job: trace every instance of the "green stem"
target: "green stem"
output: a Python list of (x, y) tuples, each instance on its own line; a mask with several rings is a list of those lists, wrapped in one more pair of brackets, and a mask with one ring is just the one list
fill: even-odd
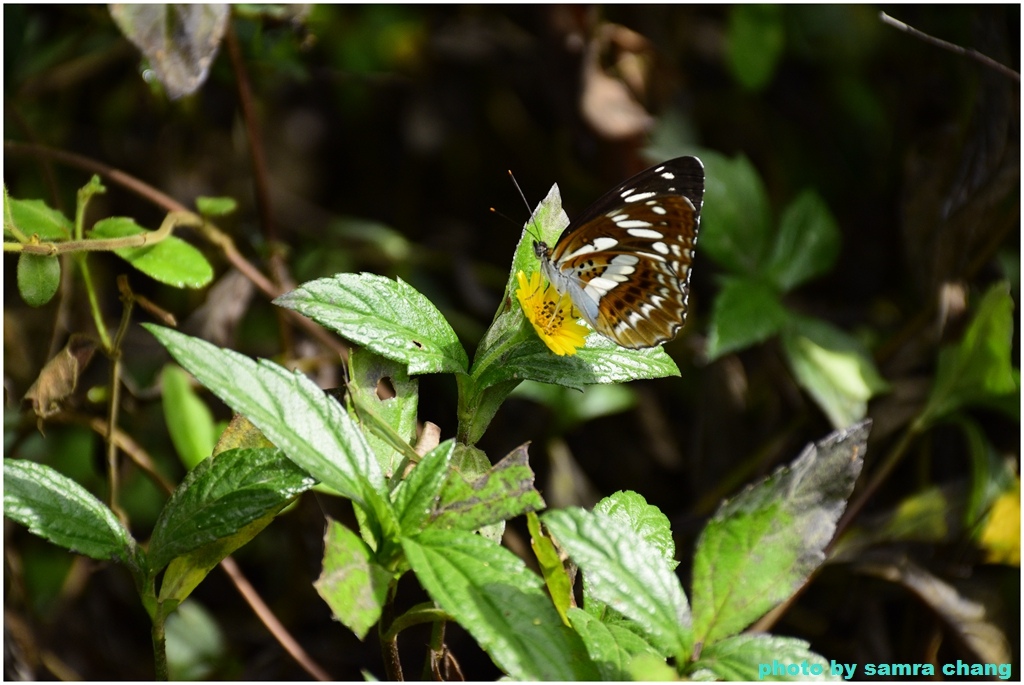
[(12, 234), (17, 242), (27, 242), (29, 238), (18, 228), (13, 219), (11, 211), (11, 207), (6, 186), (4, 184), (3, 191), (4, 229)]
[(434, 623), (431, 634), (428, 657), (425, 663), (421, 678), (425, 681), (431, 679), (438, 680), (442, 680), (441, 666), (441, 662), (444, 657), (445, 649), (444, 637), (446, 625), (446, 621), (439, 620)]
[[(478, 383), (479, 379), (485, 371), (495, 363), (501, 363), (507, 356), (510, 350), (522, 342), (526, 322), (525, 317), (519, 326), (506, 332), (492, 344), (478, 351), (479, 357), (474, 359), (470, 374), (456, 374), (459, 399), (457, 413), (458, 417), (457, 440), (465, 444), (475, 444), (495, 415), (498, 407), (489, 405), (497, 403), (499, 407), (501, 402), (521, 380), (511, 379), (496, 384), (481, 388)], [(499, 397), (486, 399), (485, 394), (494, 389), (499, 389)]]
[(159, 681), (165, 681), (169, 680), (169, 674), (166, 653), (165, 630), (165, 621), (166, 617), (162, 605), (157, 608), (153, 621), (151, 634), (152, 638), (154, 657), (155, 679)]
[(388, 680), (395, 681), (404, 681), (397, 643), (397, 633), (392, 633), (391, 628), (394, 621), (394, 601), (397, 588), (397, 582), (392, 582), (389, 587), (385, 601), (382, 608), (382, 614), (378, 626), (385, 671)]
[(120, 510), (117, 500), (119, 488), (119, 474), (117, 460), (117, 446), (114, 437), (118, 416), (120, 396), (121, 351), (123, 341), (129, 326), (134, 301), (126, 277), (122, 275), (118, 277), (118, 285), (121, 292), (121, 299), (124, 305), (120, 324), (109, 353), (112, 362), (111, 369), (110, 386), (111, 390), (108, 411), (107, 433), (106, 437), (107, 451), (110, 508), (120, 517), (127, 527), (128, 522), (126, 514)]
[[(3, 246), (4, 252), (24, 252), (52, 256), (65, 253), (92, 251), (108, 251), (120, 249), (153, 245), (169, 237), (177, 227), (198, 227), (202, 225), (202, 218), (190, 212), (170, 212), (159, 228), (154, 231), (116, 238), (90, 239), (78, 238), (74, 240), (55, 242), (21, 242), (4, 242)], [(76, 213), (76, 236), (80, 233), (78, 222), (82, 220), (80, 213)]]
[(400, 632), (412, 626), (427, 623), (443, 622), (451, 618), (447, 613), (437, 607), (432, 603), (426, 602), (415, 606), (394, 620), (383, 635), (382, 639), (395, 639)]
[(83, 255), (77, 255), (76, 262), (81, 272), (90, 306), (90, 311), (98, 334), (105, 352), (109, 354), (113, 348), (110, 336), (103, 321), (96, 289), (93, 282), (87, 261)]

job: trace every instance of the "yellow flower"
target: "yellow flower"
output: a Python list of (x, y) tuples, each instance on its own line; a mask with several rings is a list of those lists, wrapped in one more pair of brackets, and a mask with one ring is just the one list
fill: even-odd
[(559, 295), (554, 287), (549, 284), (545, 288), (541, 288), (541, 274), (537, 272), (533, 273), (528, 280), (523, 271), (519, 271), (517, 277), (519, 285), (516, 294), (526, 317), (532, 324), (538, 335), (548, 348), (557, 355), (575, 355), (577, 348), (584, 346), (588, 329), (576, 321), (578, 317), (568, 294)]

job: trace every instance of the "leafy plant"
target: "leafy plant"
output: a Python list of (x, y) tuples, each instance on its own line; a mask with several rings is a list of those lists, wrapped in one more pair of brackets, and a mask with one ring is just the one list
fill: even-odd
[(312, 486), (314, 481), (276, 449), (248, 450), (234, 449), (205, 460), (190, 473), (163, 508), (147, 550), (143, 550), (114, 513), (79, 484), (50, 467), (25, 460), (4, 459), (4, 514), (55, 544), (91, 558), (121, 563), (129, 569), (142, 603), (153, 622), (153, 640), (157, 676), (166, 679), (168, 674), (164, 638), (165, 620), (220, 560), (256, 536), (292, 498)]
[[(782, 211), (777, 228), (772, 229), (772, 216), (763, 182), (750, 162), (742, 154), (732, 159), (710, 150), (701, 153), (708, 177), (700, 240), (701, 251), (724, 268), (709, 324), (707, 355), (712, 360), (779, 336), (786, 359), (797, 383), (807, 391), (837, 429), (866, 417), (868, 400), (888, 388), (867, 351), (854, 337), (823, 320), (798, 313), (785, 305), (783, 295), (830, 270), (840, 250), (840, 233), (835, 220), (822, 198), (813, 190), (805, 189)], [(663, 145), (656, 147), (659, 154), (674, 153)]]
[[(592, 336), (576, 356), (558, 357), (543, 349), (518, 306), (504, 305), (471, 363), (447, 322), (428, 300), (405, 283), (367, 274), (343, 274), (308, 284), (278, 300), (365, 346), (350, 358), (350, 390), (339, 403), (305, 377), (267, 361), (260, 362), (166, 328), (146, 324), (181, 365), (280, 448), (235, 448), (199, 463), (166, 504), (144, 553), (111, 511), (46, 467), (7, 461), (9, 486), (6, 513), (54, 542), (86, 554), (127, 563), (153, 621), (158, 674), (167, 675), (162, 646), (164, 621), (216, 564), (265, 526), (285, 502), (317, 481), (356, 506), (359, 531), (331, 521), (326, 537), (323, 573), (316, 587), (337, 618), (361, 638), (376, 624), (393, 678), (402, 675), (395, 641), (400, 630), (423, 621), (458, 621), (507, 675), (525, 679), (620, 678), (632, 673), (629, 656), (648, 653), (672, 658), (680, 675), (706, 670), (722, 675), (721, 652), (729, 651), (731, 668), (752, 675), (756, 646), (729, 647), (728, 639), (793, 591), (824, 558), (822, 553), (860, 468), (867, 427), (834, 439), (841, 449), (809, 450), (795, 465), (725, 506), (710, 524), (697, 551), (694, 580), (695, 614), (672, 571), (676, 563), (666, 518), (636, 494), (622, 493), (604, 501), (594, 513), (570, 509), (548, 513), (541, 519), (585, 575), (584, 614), (572, 609), (572, 587), (561, 564), (547, 564), (547, 584), (562, 593), (553, 605), (542, 581), (491, 534), (477, 535), (518, 515), (543, 509), (524, 446), (492, 467), (473, 446), (503, 398), (525, 378), (573, 386), (678, 372), (661, 349), (631, 352)], [(411, 445), (418, 388), (410, 375), (451, 372), (459, 377), (461, 440), (443, 442), (421, 456)], [(393, 602), (397, 580), (411, 571), (435, 602), (395, 616)], [(555, 188), (537, 212), (543, 234), (557, 233), (565, 223)], [(75, 512), (71, 517), (43, 508), (43, 502), (64, 501), (59, 489), (66, 486), (77, 497), (65, 506)], [(371, 391), (382, 378), (392, 379), (397, 395), (383, 402)], [(28, 487), (27, 468), (47, 475), (45, 495)], [(524, 263), (532, 239), (525, 231), (512, 266)], [(822, 662), (798, 642), (791, 642), (790, 655)], [(62, 528), (70, 522), (78, 537), (101, 536), (102, 544), (85, 545)], [(723, 539), (748, 539), (750, 547), (726, 550)], [(765, 562), (778, 570), (764, 576)], [(155, 575), (166, 568), (158, 590)], [(504, 302), (511, 302), (511, 277)]]
[[(834, 592), (836, 580), (864, 574), (905, 592), (901, 635), (929, 620), (927, 660), (955, 649), (959, 658), (1011, 667), (1013, 628), (999, 614), (1019, 590), (1019, 444), (999, 432), (1019, 428), (1019, 370), (1014, 364), (1019, 261), (1011, 239), (1019, 225), (1019, 160), (1012, 153), (1020, 118), (1013, 98), (967, 69), (944, 71), (952, 115), (913, 78), (878, 79), (877, 65), (937, 69), (929, 49), (884, 26), (870, 8), (681, 8), (661, 16), (674, 28), (718, 24), (722, 64), (667, 101), (700, 103), (667, 112), (655, 128), (657, 160), (692, 153), (697, 137), (746, 152), (732, 157), (702, 150), (708, 180), (687, 330), (667, 350), (629, 351), (561, 323), (537, 327), (536, 313), (550, 303), (525, 234), (508, 272), (491, 270), (475, 239), (480, 198), (500, 197), (461, 142), (568, 181), (574, 198), (591, 179), (565, 144), (594, 134), (545, 127), (516, 108), (527, 79), (512, 88), (481, 59), (468, 71), (458, 46), (500, 46), (508, 74), (530, 23), (501, 9), (403, 8), (157, 5), (40, 14), (28, 6), (10, 6), (10, 128), (26, 141), (95, 138), (105, 162), (30, 142), (4, 141), (9, 159), (31, 154), (42, 174), (11, 161), (4, 198), (5, 253), (16, 267), (5, 319), (5, 388), (30, 404), (5, 411), (5, 516), (22, 526), (7, 537), (11, 624), (50, 625), (76, 604), (49, 601), (84, 587), (104, 615), (90, 572), (117, 565), (148, 615), (157, 677), (195, 679), (237, 675), (236, 603), (208, 610), (203, 579), (219, 564), (281, 645), (312, 678), (330, 680), (245, 583), (231, 555), (252, 541), (240, 560), (289, 594), (310, 580), (304, 555), (281, 552), (287, 526), (308, 526), (311, 489), (329, 507), (316, 592), (351, 637), (317, 626), (318, 648), (358, 666), (340, 640), (379, 646), (388, 678), (457, 679), (468, 651), (447, 628), (456, 622), (503, 675), (519, 679), (760, 679), (828, 677), (847, 647), (846, 619), (873, 631), (872, 592)], [(581, 109), (600, 137), (610, 95), (633, 106), (632, 119), (645, 123), (651, 45), (607, 8), (586, 33)], [(308, 178), (334, 181), (376, 216), (315, 219), (276, 202), (271, 170), (298, 169), (294, 190), (314, 198)], [(127, 172), (140, 164), (173, 188), (215, 187), (248, 199), (234, 155), (252, 164), (253, 201), (198, 196), (195, 212)], [(473, 282), (501, 301), (487, 330), (443, 286), (463, 277), (470, 249)], [(402, 233), (411, 221), (433, 231), (463, 213), (460, 250), (437, 250)], [(535, 236), (551, 244), (568, 222), (555, 188), (536, 211)], [(121, 193), (98, 198), (113, 183), (160, 209), (160, 227), (120, 216)], [(635, 142), (593, 147), (590, 171), (634, 164)], [(586, 495), (557, 483), (572, 444), (595, 484)], [(71, 214), (60, 211), (67, 182), (53, 161), (91, 173)], [(174, 319), (226, 264), (232, 267), (183, 325), (197, 338), (174, 331)], [(134, 628), (121, 614), (106, 626), (73, 608), (110, 645)], [(956, 136), (929, 151), (917, 107)], [(512, 397), (538, 400), (551, 420), (523, 425)], [(113, 650), (92, 649), (119, 677), (140, 667)], [(822, 416), (838, 430), (779, 468), (808, 435), (823, 433)], [(225, 429), (197, 380), (237, 412)], [(77, 677), (39, 640), (44, 666), (57, 678)], [(281, 124), (281, 145), (261, 145), (260, 117)], [(970, 10), (992, 36), (1010, 12)], [(678, 65), (713, 55), (698, 41), (672, 55)], [(869, 296), (847, 302), (830, 289), (844, 278)], [(485, 126), (464, 127), (474, 109), (450, 105), (486, 101)], [(407, 675), (421, 632), (430, 629), (423, 667)], [(681, 366), (697, 383), (618, 384), (677, 375)], [(109, 70), (131, 52), (125, 38), (141, 51), (139, 69)], [(154, 335), (182, 366), (149, 358)], [(151, 145), (153, 134), (190, 141), (186, 151)], [(440, 406), (453, 417), (444, 430), (421, 420)], [(441, 168), (444, 181), (424, 192), (422, 171)], [(336, 368), (340, 355), (345, 387), (323, 392)], [(652, 493), (632, 485), (638, 470), (650, 468)], [(807, 615), (816, 608), (817, 628), (777, 622)], [(206, 118), (236, 97), (238, 117)], [(296, 329), (333, 354), (313, 357)], [(554, 476), (535, 487), (534, 467), (548, 463)], [(110, 365), (107, 381), (96, 383), (92, 359)], [(280, 307), (248, 306), (256, 290)], [(141, 310), (164, 325), (132, 326)], [(332, 75), (329, 98), (318, 91), (325, 73)], [(440, 99), (424, 75), (447, 84)], [(294, 557), (302, 579), (281, 571)], [(266, 258), (268, 276), (244, 254)], [(519, 445), (502, 458), (492, 444)], [(872, 209), (869, 223), (849, 205)], [(859, 264), (867, 247), (879, 262)]]

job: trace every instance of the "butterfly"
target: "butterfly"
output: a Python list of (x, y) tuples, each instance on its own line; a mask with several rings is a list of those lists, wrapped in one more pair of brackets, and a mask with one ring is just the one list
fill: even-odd
[(694, 255), (704, 191), (704, 168), (699, 158), (688, 156), (673, 159), (646, 169), (606, 193), (569, 224), (553, 247), (534, 240), (533, 251), (540, 261), (542, 273), (560, 294), (568, 293), (577, 310), (594, 330), (625, 348), (649, 348), (673, 339), (685, 322), (691, 265)]

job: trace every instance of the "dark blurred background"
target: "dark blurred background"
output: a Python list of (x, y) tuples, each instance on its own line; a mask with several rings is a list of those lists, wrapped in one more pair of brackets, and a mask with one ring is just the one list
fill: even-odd
[[(880, 22), (879, 11), (1020, 70), (1020, 6), (813, 6), (289, 6), (274, 16), (238, 6), (231, 22), (248, 75), (267, 164), (274, 233), (259, 218), (235, 72), (223, 45), (196, 95), (171, 102), (102, 6), (4, 5), (4, 139), (58, 147), (123, 170), (190, 206), (197, 196), (235, 196), (240, 211), (221, 223), (249, 259), (264, 268), (270, 254), (283, 254), (294, 284), (342, 271), (372, 271), (409, 281), (442, 309), (471, 353), (499, 304), (514, 246), (528, 211), (505, 172), (512, 170), (531, 207), (557, 182), (570, 217), (622, 179), (658, 160), (658, 151), (744, 153), (762, 175), (775, 214), (803, 188), (817, 189), (840, 224), (843, 248), (835, 269), (789, 296), (792, 308), (825, 319), (865, 340), (886, 379), (901, 388), (934, 372), (935, 348), (908, 343), (921, 333), (910, 325), (948, 280), (980, 289), (1009, 275), (1019, 296), (1020, 82)], [(525, 397), (508, 400), (480, 444), (494, 461), (528, 439), (539, 487), (551, 505), (586, 503), (617, 490), (634, 489), (669, 515), (685, 582), (695, 536), (718, 502), (832, 430), (825, 417), (794, 383), (774, 342), (708, 363), (703, 353), (718, 271), (697, 245), (688, 326), (666, 349), (681, 368), (682, 377), (630, 384), (622, 411), (579, 424)], [(147, 619), (123, 569), (74, 558), (5, 521), (7, 628), (37, 652), (4, 659), (39, 678), (148, 679), (153, 676)], [(964, 655), (962, 640), (908, 590), (839, 566), (828, 569), (772, 630), (806, 639), (823, 656), (849, 662), (953, 660)], [(319, 573), (324, 511), (345, 517), (345, 507), (311, 493), (235, 556), (246, 574), (304, 648), (337, 680), (384, 675), (373, 634), (362, 644), (332, 618), (311, 585)], [(47, 460), (89, 487), (103, 487), (102, 442), (73, 426), (47, 426), (47, 441), (31, 436), (17, 403), (67, 331), (92, 330), (84, 305), (55, 327), (53, 309), (30, 310), (16, 295), (13, 261), (5, 258), (5, 455)], [(223, 646), (204, 678), (306, 679), (255, 618), (223, 574), (215, 570), (193, 595), (218, 625)], [(133, 391), (126, 400), (125, 425), (175, 482), (184, 474), (165, 435), (158, 395), (147, 392), (166, 357), (137, 326), (125, 355)], [(924, 553), (933, 569), (997, 595), (1019, 678), (1019, 568), (976, 564), (959, 540)], [(960, 438), (938, 430), (870, 505), (869, 511), (891, 507), (923, 484), (952, 482), (967, 470)], [(5, 153), (4, 180), (15, 198), (40, 197), (72, 217), (76, 190), (89, 179), (81, 169), (56, 164), (53, 178), (32, 155)], [(274, 307), (255, 293), (221, 343), (257, 357), (315, 351), (294, 329), (284, 336)], [(436, 422), (446, 439), (455, 432), (455, 382), (447, 376), (421, 378), (420, 419)], [(164, 212), (126, 189), (108, 182), (108, 192), (92, 201), (91, 217), (130, 216), (155, 229)], [(165, 496), (129, 472), (126, 499), (136, 537), (145, 539)], [(133, 287), (189, 323), (208, 292), (179, 291), (136, 277)], [(453, 625), (448, 642), (469, 678), (490, 679), (499, 673)], [(1019, 456), (1019, 424), (982, 415), (989, 439), (1001, 454)], [(116, 259), (99, 256), (107, 317), (117, 322)], [(876, 401), (868, 412), (885, 426), (873, 451), (899, 428), (899, 402)], [(412, 629), (400, 639), (408, 674), (417, 673), (428, 633)], [(194, 239), (223, 276), (228, 266), (212, 247)], [(576, 487), (559, 492), (551, 476), (575, 472)], [(89, 382), (101, 385), (108, 368), (97, 358)], [(406, 580), (400, 602), (421, 601)], [(525, 527), (513, 521), (509, 535), (528, 541)]]

